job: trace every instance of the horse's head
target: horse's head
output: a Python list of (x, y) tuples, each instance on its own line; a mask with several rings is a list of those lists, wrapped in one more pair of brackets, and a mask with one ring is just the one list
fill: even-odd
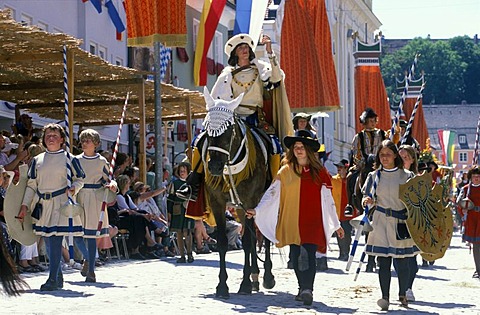
[[(233, 100), (229, 101), (221, 99), (214, 99), (210, 94), (206, 86), (204, 89), (204, 95), (206, 102), (207, 115), (206, 116), (203, 125), (207, 133), (209, 158), (208, 163), (208, 171), (215, 176), (221, 176), (226, 162), (233, 157), (230, 157), (231, 150), (235, 144), (234, 142), (235, 131), (234, 133), (235, 117), (234, 111), (243, 99), (243, 93)], [(238, 135), (240, 139), (242, 135)]]

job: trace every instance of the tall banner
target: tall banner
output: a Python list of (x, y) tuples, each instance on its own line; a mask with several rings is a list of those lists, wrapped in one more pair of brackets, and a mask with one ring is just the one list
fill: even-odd
[(168, 47), (185, 47), (187, 42), (186, 11), (186, 1), (182, 0), (125, 0), (125, 5), (127, 20), (128, 37), (127, 46), (151, 47), (154, 42), (159, 42)]
[(243, 0), (236, 2), (236, 14), (234, 28), (234, 35), (242, 33), (249, 34), (254, 41), (255, 46), (257, 45), (261, 32), (263, 25), (268, 4), (269, 0)]
[(200, 21), (195, 51), (194, 66), (194, 81), (196, 86), (205, 86), (207, 83), (207, 59), (206, 57), (220, 19), (221, 15), (226, 4), (226, 0), (205, 0)]
[(362, 112), (368, 107), (373, 109), (378, 116), (378, 123), (377, 127), (383, 130), (389, 130), (391, 126), (391, 117), (389, 104), (386, 90), (380, 68), (379, 59), (381, 52), (381, 40), (370, 44), (362, 43), (357, 37), (354, 44), (355, 72), (354, 76), (355, 88), (355, 120), (356, 132), (360, 132), (363, 127), (359, 122), (359, 118)]
[(456, 135), (455, 131), (447, 130), (439, 130), (437, 131), (439, 138), (439, 140), (443, 154), (442, 159), (444, 164), (450, 167), (453, 163), (454, 159), (455, 139), (455, 135)]
[(333, 59), (332, 42), (325, 1), (313, 0), (288, 0), (281, 3), (277, 11), (277, 31), (280, 35), (281, 57), (280, 64), (286, 75), (285, 84), (291, 109), (295, 112), (301, 111), (308, 112), (340, 110), (340, 104), (336, 72)]

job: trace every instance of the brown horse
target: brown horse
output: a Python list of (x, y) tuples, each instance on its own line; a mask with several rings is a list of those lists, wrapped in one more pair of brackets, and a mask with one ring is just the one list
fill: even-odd
[[(238, 292), (242, 294), (249, 294), (253, 291), (259, 291), (258, 275), (259, 271), (255, 246), (255, 231), (253, 219), (246, 219), (245, 210), (256, 206), (260, 200), (266, 188), (267, 174), (267, 154), (250, 128), (235, 115), (234, 111), (241, 101), (243, 95), (232, 101), (214, 100), (206, 88), (204, 92), (207, 105), (207, 114), (204, 124), (206, 132), (206, 138), (201, 149), (205, 167), (205, 186), (206, 196), (215, 218), (217, 226), (217, 246), (220, 257), (220, 264), (219, 283), (216, 289), (216, 296), (222, 298), (229, 298), (229, 289), (226, 282), (227, 276), (225, 259), (228, 246), (228, 242), (226, 234), (226, 221), (225, 212), (227, 203), (231, 202), (236, 205), (238, 216), (242, 222), (244, 233), (242, 237), (243, 248), (245, 255), (243, 271), (243, 279)], [(264, 265), (265, 270), (263, 286), (268, 289), (272, 289), (276, 282), (271, 272), (272, 266), (270, 255), (270, 242), (265, 240), (266, 251)]]

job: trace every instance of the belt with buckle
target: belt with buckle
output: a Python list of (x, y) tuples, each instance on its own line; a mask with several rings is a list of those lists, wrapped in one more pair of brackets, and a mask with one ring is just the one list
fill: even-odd
[(377, 206), (375, 210), (385, 214), (388, 217), (393, 217), (398, 219), (405, 220), (407, 219), (407, 211), (406, 209), (398, 210), (394, 210), (390, 208), (384, 208)]
[(102, 184), (84, 184), (83, 188), (88, 189), (97, 189), (102, 187)]
[(61, 189), (53, 192), (45, 193), (41, 193), (38, 191), (37, 190), (37, 194), (41, 199), (48, 200), (60, 195), (64, 194), (65, 193), (67, 188), (65, 187)]

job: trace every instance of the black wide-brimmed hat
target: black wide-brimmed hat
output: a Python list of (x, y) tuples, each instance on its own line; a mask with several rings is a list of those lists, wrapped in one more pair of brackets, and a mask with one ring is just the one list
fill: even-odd
[(317, 152), (320, 148), (320, 144), (313, 134), (313, 133), (307, 130), (297, 130), (294, 136), (287, 136), (283, 139), (285, 146), (289, 148), (295, 144), (295, 142), (301, 142), (305, 145), (309, 147), (315, 152)]
[(338, 167), (343, 167), (348, 168), (349, 166), (349, 161), (346, 159), (342, 159), (342, 160), (336, 163), (333, 164)]

